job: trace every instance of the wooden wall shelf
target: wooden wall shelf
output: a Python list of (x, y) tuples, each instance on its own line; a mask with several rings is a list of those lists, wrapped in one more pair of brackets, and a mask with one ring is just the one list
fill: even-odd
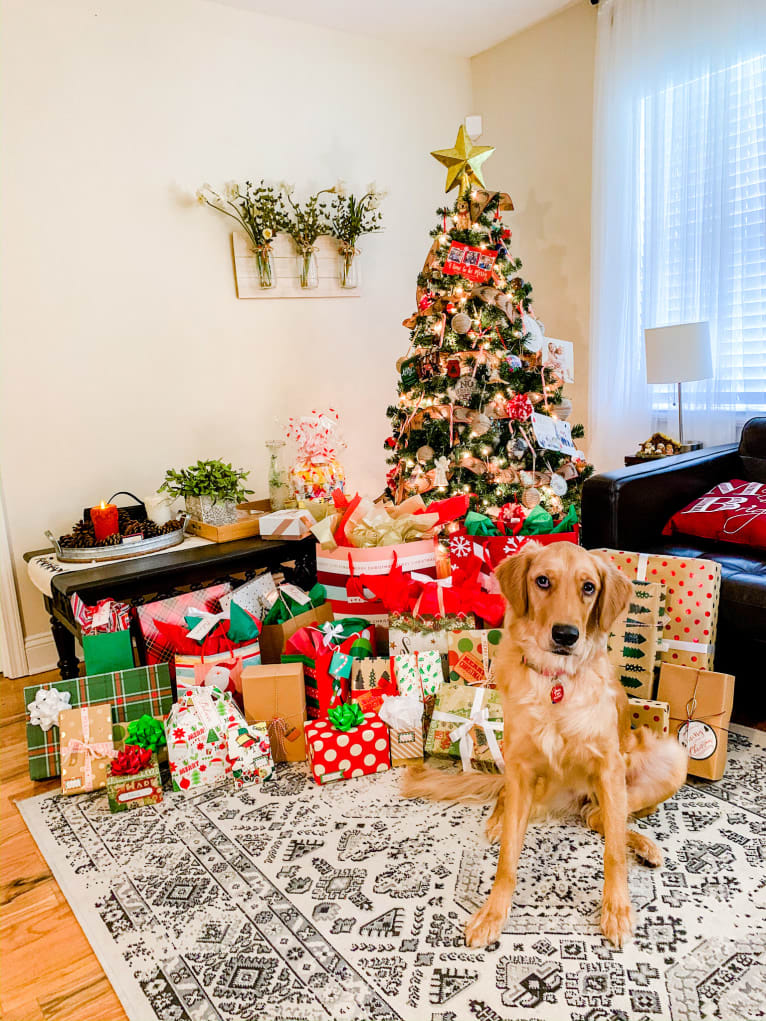
[(338, 242), (334, 239), (323, 235), (316, 241), (316, 252), (319, 280), (319, 287), (312, 289), (300, 288), (297, 253), (291, 238), (286, 234), (278, 234), (273, 244), (277, 284), (271, 288), (264, 288), (260, 286), (256, 260), (250, 241), (244, 234), (233, 232), (232, 239), (237, 294), (240, 299), (309, 298), (357, 298), (361, 296), (361, 287), (351, 288), (341, 288), (338, 279)]

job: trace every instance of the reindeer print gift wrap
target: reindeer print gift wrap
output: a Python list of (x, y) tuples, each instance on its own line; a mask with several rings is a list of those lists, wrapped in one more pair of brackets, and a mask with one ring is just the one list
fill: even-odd
[(602, 551), (608, 554), (613, 563), (631, 579), (664, 583), (666, 596), (661, 655), (662, 662), (708, 670), (713, 668), (714, 650), (717, 627), (721, 574), (720, 564), (708, 560), (653, 554), (645, 554), (607, 549)]

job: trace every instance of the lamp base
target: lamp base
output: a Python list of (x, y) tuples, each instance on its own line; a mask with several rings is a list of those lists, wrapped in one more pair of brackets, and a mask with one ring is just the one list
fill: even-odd
[(702, 449), (703, 445), (702, 441), (689, 441), (681, 444), (680, 452), (683, 453), (697, 450)]

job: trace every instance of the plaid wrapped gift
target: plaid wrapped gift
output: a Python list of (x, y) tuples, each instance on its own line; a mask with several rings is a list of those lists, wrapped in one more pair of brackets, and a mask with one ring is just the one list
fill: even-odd
[[(26, 707), (34, 702), (39, 691), (54, 688), (63, 693), (70, 693), (70, 708), (112, 703), (112, 739), (118, 751), (124, 742), (128, 723), (146, 714), (163, 720), (170, 711), (173, 702), (169, 670), (166, 663), (105, 674), (73, 678), (46, 684), (24, 687), (24, 700)], [(30, 777), (35, 780), (59, 776), (61, 771), (59, 729), (56, 724), (46, 731), (30, 722), (28, 710), (26, 732), (28, 749)]]
[[(175, 655), (172, 640), (159, 632), (154, 620), (160, 620), (168, 624), (185, 625), (185, 616), (195, 609), (217, 614), (221, 610), (220, 599), (231, 592), (231, 585), (227, 582), (203, 589), (147, 604), (136, 608), (139, 623), (146, 647), (146, 659), (148, 664), (170, 663)], [(174, 680), (174, 668), (171, 664), (171, 676)]]

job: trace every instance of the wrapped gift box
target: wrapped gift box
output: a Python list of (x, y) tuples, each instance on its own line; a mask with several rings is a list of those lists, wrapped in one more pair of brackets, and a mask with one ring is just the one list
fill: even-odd
[(364, 715), (364, 722), (346, 731), (336, 730), (329, 719), (313, 720), (305, 724), (305, 731), (310, 768), (315, 781), (320, 784), (386, 771), (390, 768), (390, 751), (388, 729), (376, 714), (368, 713)]
[(448, 656), (449, 678), (451, 682), (494, 687), (492, 660), (500, 644), (503, 632), (499, 629), (472, 629), (448, 633)]
[[(457, 684), (448, 684), (443, 686), (437, 694), (425, 748), (426, 752), (433, 755), (460, 759), (465, 771), (472, 769), (484, 772), (502, 772), (503, 713), (499, 694), (493, 689)], [(483, 710), (488, 712), (485, 720)]]
[(232, 777), (236, 789), (260, 783), (271, 778), (273, 771), (273, 762), (267, 724), (263, 722), (247, 724), (243, 721), (228, 728), (229, 756), (232, 763)]
[(42, 685), (31, 685), (24, 688), (24, 701), (27, 708), (27, 723), (26, 730), (30, 776), (34, 780), (60, 776), (59, 729), (57, 722), (48, 731), (32, 723), (29, 706), (34, 704), (40, 692), (55, 690), (69, 696), (69, 707), (76, 708), (80, 706), (110, 704), (112, 717), (112, 739), (116, 749), (122, 748), (129, 722), (138, 719), (145, 714), (164, 720), (170, 711), (173, 701), (169, 669), (167, 663), (100, 675), (73, 678)]
[(304, 725), (306, 717), (305, 687), (303, 665), (299, 663), (253, 665), (242, 672), (242, 689), (245, 717), (248, 724), (265, 721), (270, 739), (272, 757), (275, 762), (297, 762), (306, 760)]
[(620, 682), (629, 694), (641, 699), (648, 699), (653, 696), (655, 679), (655, 662), (657, 646), (657, 630), (654, 625), (623, 619), (622, 630), (610, 633), (607, 643), (607, 656)]
[(663, 663), (660, 674), (657, 698), (669, 704), (670, 731), (687, 749), (689, 756), (688, 772), (692, 775), (711, 780), (719, 780), (723, 777), (726, 765), (728, 731), (731, 714), (735, 679), (733, 675)]
[[(157, 621), (168, 624), (185, 625), (185, 615), (194, 609), (215, 613), (221, 612), (221, 599), (231, 592), (231, 585), (227, 582), (200, 590), (183, 594), (136, 607), (136, 612), (145, 647), (146, 662), (152, 664), (172, 662), (175, 652), (172, 641), (157, 628)], [(171, 677), (174, 678), (174, 668), (171, 664)]]
[(367, 619), (354, 617), (328, 622), (318, 627), (309, 626), (298, 631), (288, 639), (282, 659), (287, 663), (293, 662), (302, 663), (304, 670), (307, 715), (313, 719), (325, 718), (329, 708), (348, 700), (352, 663), (355, 658), (366, 658), (375, 654), (375, 629)]
[(631, 727), (635, 729), (642, 726), (646, 726), (661, 736), (667, 736), (669, 732), (669, 705), (665, 702), (628, 696)]
[(664, 628), (666, 621), (666, 591), (664, 583), (658, 582), (641, 581), (634, 579), (632, 583), (633, 587), (633, 594), (625, 618), (636, 622), (648, 624), (655, 627), (657, 634), (655, 657), (656, 672), (658, 673), (661, 661), (662, 641)]
[(260, 517), (260, 535), (262, 539), (298, 540), (303, 539), (311, 534), (311, 529), (316, 522), (313, 517), (307, 510), (295, 508), (278, 511)]
[(112, 707), (107, 704), (92, 706), (84, 706), (74, 709), (62, 710), (59, 717), (61, 757), (61, 794), (70, 794), (96, 790), (106, 786), (107, 767), (115, 753), (112, 737)]
[(682, 665), (698, 669), (712, 669), (717, 626), (721, 575), (721, 566), (713, 561), (660, 554), (646, 554), (605, 549), (612, 562), (631, 579), (664, 583), (666, 599), (661, 658), (663, 663)]
[(107, 772), (106, 787), (110, 812), (115, 813), (159, 802), (163, 799), (162, 783), (156, 756), (150, 753), (149, 765), (130, 773), (116, 773), (112, 771), (120, 764), (113, 760)]

